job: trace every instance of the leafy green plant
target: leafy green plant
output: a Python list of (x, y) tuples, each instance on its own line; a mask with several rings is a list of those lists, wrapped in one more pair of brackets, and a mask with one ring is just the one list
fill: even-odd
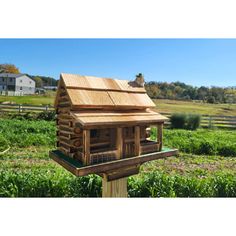
[[(236, 156), (236, 138), (235, 131), (221, 130), (215, 130), (199, 129), (195, 131), (191, 131), (179, 129), (180, 130), (174, 129), (176, 130), (164, 129), (164, 140), (163, 142), (165, 146), (173, 147), (177, 148), (182, 152), (196, 154), (208, 155), (208, 154), (212, 155), (231, 156)], [(153, 132), (153, 136), (156, 134)]]
[(233, 174), (222, 173), (204, 178), (200, 178), (193, 176), (184, 176), (177, 174), (172, 175), (157, 171), (153, 172), (147, 173), (138, 177), (130, 177), (128, 187), (129, 196), (132, 197), (236, 197), (236, 178), (231, 175)]
[(9, 145), (6, 139), (0, 134), (0, 155), (1, 153), (1, 152), (5, 151), (8, 147)]
[(51, 146), (55, 145), (56, 139), (56, 127), (54, 122), (42, 121), (44, 120), (36, 121), (25, 120), (11, 119), (1, 119), (0, 122), (0, 135), (8, 142), (10, 146), (17, 147), (39, 146), (44, 145)]

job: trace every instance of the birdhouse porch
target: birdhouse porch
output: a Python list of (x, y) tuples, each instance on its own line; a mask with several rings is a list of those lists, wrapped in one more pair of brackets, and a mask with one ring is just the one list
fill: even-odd
[[(153, 152), (157, 152), (162, 150), (162, 130), (163, 126), (162, 122), (157, 124), (147, 125), (124, 126), (120, 126), (110, 127), (104, 128), (99, 126), (93, 127), (89, 129), (85, 129), (79, 128), (81, 131), (81, 139), (73, 143), (78, 146), (76, 147), (77, 149), (73, 156), (76, 160), (77, 159), (86, 165), (90, 165), (131, 157), (149, 153)], [(150, 140), (150, 130), (152, 126), (156, 132), (156, 140)]]

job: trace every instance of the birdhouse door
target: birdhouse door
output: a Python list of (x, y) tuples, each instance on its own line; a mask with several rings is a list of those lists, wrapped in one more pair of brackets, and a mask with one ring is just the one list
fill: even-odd
[(125, 158), (134, 156), (135, 147), (134, 138), (134, 127), (127, 127), (123, 128), (123, 157)]

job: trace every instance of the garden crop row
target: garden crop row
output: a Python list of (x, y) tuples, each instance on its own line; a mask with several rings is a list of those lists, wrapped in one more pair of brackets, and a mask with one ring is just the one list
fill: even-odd
[[(21, 163), (13, 162), (5, 162), (4, 164), (0, 164), (0, 197), (101, 197), (101, 178), (97, 176), (93, 175), (77, 178), (63, 169), (52, 164), (47, 163), (43, 164), (25, 165)], [(195, 176), (186, 176), (178, 174), (167, 174), (161, 171), (153, 171), (149, 173), (142, 173), (139, 175), (128, 178), (128, 192), (130, 197), (236, 197), (236, 178), (234, 174), (225, 172), (218, 172), (217, 174), (213, 174), (204, 178), (200, 178)]]
[[(164, 134), (164, 145), (177, 148), (182, 152), (195, 154), (200, 155), (212, 155), (227, 156), (231, 156), (236, 157), (236, 132), (234, 131), (218, 130), (214, 130), (200, 129), (196, 131), (180, 130), (175, 130), (165, 129)], [(153, 132), (152, 138), (156, 138), (154, 136), (155, 132)]]
[(0, 119), (0, 152), (7, 148), (8, 146), (13, 147), (18, 147), (41, 146), (51, 146), (55, 145), (56, 139), (55, 135), (56, 129), (54, 122), (44, 121), (43, 120), (37, 121), (22, 120), (12, 119)]

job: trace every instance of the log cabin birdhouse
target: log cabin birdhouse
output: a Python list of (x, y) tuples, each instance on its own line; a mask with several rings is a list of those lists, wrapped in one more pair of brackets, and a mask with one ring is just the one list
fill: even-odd
[[(134, 81), (121, 80), (106, 78), (101, 78), (68, 74), (61, 74), (55, 101), (55, 105), (57, 116), (57, 150), (50, 152), (50, 156), (56, 161), (68, 170), (77, 176), (81, 176), (93, 173), (98, 174), (110, 181), (115, 180), (138, 173), (140, 165), (145, 162), (169, 156), (173, 156), (177, 153), (177, 149), (172, 150), (163, 148), (163, 125), (167, 118), (160, 114), (150, 109), (156, 107), (145, 91), (143, 78), (140, 73)], [(154, 133), (155, 140), (151, 139), (150, 134), (150, 130), (154, 126)]]

